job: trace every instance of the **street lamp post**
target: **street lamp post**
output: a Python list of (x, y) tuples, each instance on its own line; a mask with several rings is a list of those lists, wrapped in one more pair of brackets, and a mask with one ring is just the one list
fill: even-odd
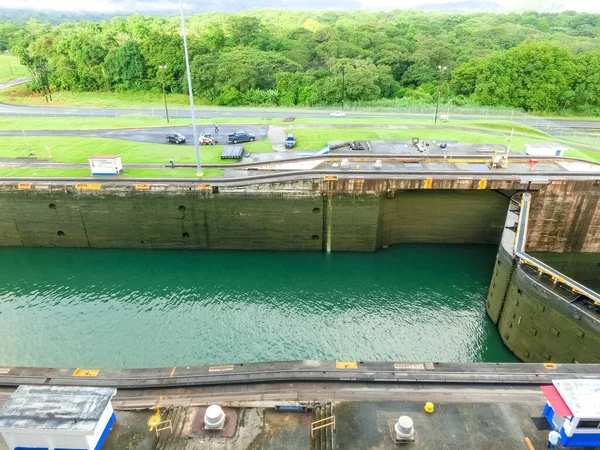
[(203, 176), (200, 159), (199, 145), (198, 136), (196, 128), (195, 113), (191, 75), (187, 45), (186, 35), (183, 11), (183, 0), (180, 0), (180, 10), (182, 31), (187, 75), (189, 96), (191, 109), (191, 113), (193, 132), (196, 155), (197, 171), (197, 176)]
[(342, 66), (341, 70), (342, 72), (342, 110), (344, 109), (345, 93), (345, 66)]
[[(163, 93), (164, 102), (165, 106), (165, 111), (166, 115), (167, 123), (170, 123), (169, 118), (167, 103), (165, 88), (164, 79), (164, 73), (163, 71), (163, 76), (161, 77), (161, 81)], [(159, 69), (164, 71), (168, 68), (165, 64), (164, 66), (159, 66)]]
[(447, 66), (441, 67), (443, 66), (438, 65), (437, 69), (438, 71), (438, 92), (436, 109), (434, 123), (437, 123), (441, 93), (441, 89), (442, 73), (447, 70)]

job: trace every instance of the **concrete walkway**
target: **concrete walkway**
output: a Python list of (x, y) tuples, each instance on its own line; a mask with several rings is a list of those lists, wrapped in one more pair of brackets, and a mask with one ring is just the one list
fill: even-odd
[(6, 89), (31, 81), (31, 77), (27, 77), (25, 78), (21, 78), (4, 82), (0, 83), (0, 90)]
[(268, 132), (267, 136), (271, 143), (273, 150), (277, 152), (282, 152), (286, 151), (285, 145), (286, 131), (289, 127), (281, 126), (269, 126)]

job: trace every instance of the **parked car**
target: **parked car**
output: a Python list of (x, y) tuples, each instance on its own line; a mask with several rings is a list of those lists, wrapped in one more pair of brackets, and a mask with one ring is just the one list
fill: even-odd
[(204, 133), (199, 135), (199, 144), (202, 145), (213, 145), (218, 144), (218, 141), (214, 139), (210, 133)]
[(228, 136), (229, 142), (236, 144), (239, 142), (253, 142), (255, 139), (255, 135), (245, 132), (236, 132), (229, 135)]
[(340, 118), (341, 118), (345, 117), (345, 113), (342, 111), (336, 111), (332, 113), (331, 112), (331, 117)]
[(285, 141), (285, 147), (288, 148), (294, 148), (296, 144), (296, 142), (295, 138), (293, 134), (288, 134)]
[(181, 144), (186, 142), (186, 137), (181, 134), (177, 132), (173, 132), (166, 135), (166, 138), (168, 142), (176, 143), (177, 144)]

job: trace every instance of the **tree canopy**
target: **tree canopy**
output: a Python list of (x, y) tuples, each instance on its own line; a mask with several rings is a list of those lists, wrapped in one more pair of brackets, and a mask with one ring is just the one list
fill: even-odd
[[(444, 14), (413, 11), (372, 12), (255, 10), (236, 14), (212, 12), (195, 15), (188, 20), (188, 38), (194, 93), (204, 101), (221, 105), (335, 105), (344, 102), (378, 102), (383, 105), (402, 99), (408, 103), (435, 102), (439, 91), (444, 101), (452, 100), (454, 104), (471, 104), (518, 108), (538, 112), (600, 113), (600, 15), (567, 12), (558, 14)], [(184, 55), (178, 19), (134, 15), (100, 22), (67, 22), (52, 26), (33, 19), (24, 24), (0, 24), (0, 49), (12, 51), (34, 76), (33, 90), (64, 89), (88, 91), (151, 90), (178, 93), (187, 91)]]

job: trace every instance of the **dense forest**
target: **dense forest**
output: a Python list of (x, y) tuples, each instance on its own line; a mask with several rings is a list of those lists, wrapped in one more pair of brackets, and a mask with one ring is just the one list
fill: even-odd
[[(244, 13), (202, 13), (189, 18), (187, 25), (194, 93), (202, 102), (220, 105), (338, 105), (344, 100), (346, 104), (401, 105), (436, 103), (439, 86), (442, 101), (458, 105), (479, 105), (521, 108), (527, 111), (600, 114), (600, 15), (569, 12), (554, 14), (444, 14), (413, 11), (371, 12), (254, 10)], [(33, 90), (135, 91), (186, 92), (187, 88), (180, 23), (177, 18), (133, 16), (98, 22), (63, 23), (54, 27), (33, 19), (22, 25), (6, 23), (0, 25), (0, 49), (14, 54), (31, 70), (34, 80), (31, 84)]]

